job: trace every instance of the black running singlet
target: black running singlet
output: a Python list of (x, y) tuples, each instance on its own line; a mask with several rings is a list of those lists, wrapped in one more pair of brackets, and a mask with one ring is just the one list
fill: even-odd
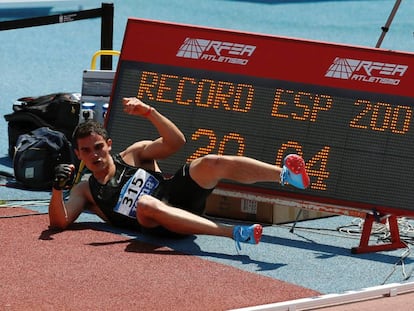
[(179, 208), (184, 209), (198, 215), (202, 215), (204, 212), (206, 199), (214, 189), (205, 189), (200, 187), (191, 177), (189, 173), (189, 164), (184, 165), (170, 178), (164, 178), (162, 173), (138, 168), (129, 165), (124, 162), (119, 154), (113, 156), (116, 169), (115, 175), (104, 185), (100, 184), (92, 174), (89, 179), (89, 186), (93, 197), (96, 203), (111, 223), (115, 226), (131, 229), (142, 229), (133, 215), (127, 216), (113, 210), (119, 207), (119, 202), (125, 195), (121, 190), (135, 174), (139, 170), (149, 173), (154, 178), (158, 181), (158, 185), (151, 191), (150, 195), (159, 199), (166, 203)]
[[(116, 167), (115, 174), (105, 185), (100, 184), (93, 175), (90, 176), (89, 181), (89, 186), (93, 197), (96, 203), (107, 218), (113, 225), (133, 229), (140, 229), (136, 219), (126, 216), (114, 211), (114, 209), (117, 204), (123, 187), (135, 173), (139, 169), (136, 167), (130, 166), (123, 161), (119, 154), (113, 156), (114, 162)], [(150, 195), (157, 197), (162, 187), (164, 180), (160, 172), (149, 171), (159, 182), (157, 189)]]

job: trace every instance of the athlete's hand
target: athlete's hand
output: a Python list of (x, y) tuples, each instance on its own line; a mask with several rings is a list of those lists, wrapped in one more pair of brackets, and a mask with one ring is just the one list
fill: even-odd
[(60, 164), (55, 167), (55, 175), (53, 184), (53, 188), (57, 190), (63, 190), (68, 189), (71, 187), (73, 174), (75, 167), (73, 164)]
[(123, 98), (122, 102), (123, 106), (123, 109), (125, 113), (133, 115), (138, 115), (146, 117), (150, 115), (152, 110), (151, 106), (150, 106), (146, 104), (140, 100), (134, 97), (129, 97), (131, 98)]

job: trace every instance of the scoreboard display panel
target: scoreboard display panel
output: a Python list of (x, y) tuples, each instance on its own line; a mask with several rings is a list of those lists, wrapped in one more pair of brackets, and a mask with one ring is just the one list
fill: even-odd
[(210, 153), (248, 156), (270, 163), (281, 165), (285, 154), (296, 153), (304, 157), (311, 182), (310, 188), (302, 190), (287, 186), (282, 187), (276, 183), (262, 183), (245, 186), (223, 181), (224, 186), (236, 189), (290, 196), (306, 200), (367, 209), (377, 208), (392, 209), (395, 214), (414, 214), (414, 130), (413, 126), (414, 94), (414, 54), (274, 36), (131, 18), (128, 21), (114, 84), (106, 126), (113, 139), (113, 151), (118, 152), (137, 140), (158, 138), (157, 132), (147, 119), (125, 114), (122, 109), (122, 98), (135, 96), (158, 110), (173, 121), (185, 134), (188, 143), (176, 155), (159, 162), (164, 173), (172, 174), (185, 162)]

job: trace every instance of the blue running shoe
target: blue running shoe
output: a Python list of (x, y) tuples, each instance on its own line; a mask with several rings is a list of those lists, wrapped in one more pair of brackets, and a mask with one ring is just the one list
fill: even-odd
[(306, 189), (310, 184), (310, 180), (308, 175), (306, 172), (305, 163), (302, 157), (295, 154), (289, 154), (284, 158), (284, 163), (280, 177), (280, 181), (282, 186), (286, 184), (289, 184), (300, 189)]
[(262, 234), (263, 229), (261, 225), (259, 224), (254, 224), (256, 225), (246, 226), (235, 226), (233, 230), (233, 239), (234, 239), (239, 250), (241, 250), (240, 242), (245, 243), (254, 244), (258, 244), (260, 241)]

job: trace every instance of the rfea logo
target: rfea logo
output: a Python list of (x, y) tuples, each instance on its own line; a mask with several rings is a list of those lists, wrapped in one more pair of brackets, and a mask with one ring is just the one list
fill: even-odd
[(324, 77), (360, 81), (362, 82), (398, 85), (405, 73), (408, 69), (408, 65), (378, 62), (337, 57), (330, 66)]
[(256, 46), (237, 43), (227, 42), (212, 40), (189, 38), (187, 37), (177, 52), (176, 56), (179, 57), (203, 60), (241, 65), (246, 65), (256, 48)]

